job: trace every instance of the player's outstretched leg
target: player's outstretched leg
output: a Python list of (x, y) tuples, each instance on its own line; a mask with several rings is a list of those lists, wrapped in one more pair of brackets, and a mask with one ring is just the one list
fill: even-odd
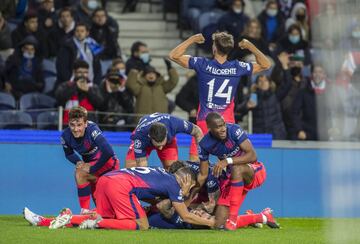
[[(261, 223), (256, 223), (254, 224), (250, 224), (249, 226), (256, 228), (263, 228), (263, 224)], [(246, 210), (245, 213), (247, 215), (256, 214), (252, 211), (254, 210), (248, 209), (250, 210)]]
[(273, 210), (269, 208), (265, 208), (261, 213), (264, 217), (265, 215), (266, 220), (264, 224), (268, 225), (271, 228), (280, 228), (280, 225), (276, 222), (274, 217), (273, 216)]
[(71, 216), (72, 218), (72, 213), (70, 209), (69, 208), (66, 208), (62, 209), (57, 217), (53, 220), (51, 222), (49, 226), (49, 229), (56, 229), (61, 228), (65, 226), (70, 224)]
[(36, 214), (31, 211), (26, 207), (23, 210), (23, 215), (24, 219), (28, 221), (31, 225), (36, 226), (49, 226), (51, 221), (55, 219), (53, 218), (47, 218), (40, 215)]

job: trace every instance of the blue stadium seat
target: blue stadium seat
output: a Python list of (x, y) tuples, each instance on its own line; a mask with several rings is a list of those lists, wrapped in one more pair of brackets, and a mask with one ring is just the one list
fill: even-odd
[(0, 92), (0, 110), (12, 110), (16, 108), (16, 103), (15, 99), (11, 94)]
[(44, 74), (45, 77), (54, 76), (56, 76), (56, 68), (55, 61), (53, 60), (48, 59), (44, 59), (42, 63), (43, 70)]
[(45, 84), (44, 91), (42, 92), (46, 93), (51, 92), (54, 88), (56, 81), (57, 77), (56, 79), (56, 76), (47, 76), (49, 77), (45, 77)]
[(33, 122), (31, 116), (27, 113), (20, 111), (0, 111), (0, 128), (3, 129), (28, 129), (32, 128)]
[(100, 62), (101, 64), (101, 68), (102, 76), (106, 76), (104, 75), (106, 74), (108, 69), (111, 68), (112, 64), (112, 60), (102, 60)]
[[(48, 109), (55, 108), (56, 104), (56, 100), (53, 98), (44, 94), (40, 93), (29, 93), (20, 97), (20, 110), (43, 109)], [(36, 120), (37, 115), (44, 111), (29, 111), (28, 113), (32, 115), (33, 120)]]
[(37, 128), (43, 130), (57, 130), (58, 126), (59, 118), (59, 113), (54, 111), (46, 111), (48, 112), (43, 112), (38, 115), (37, 118)]

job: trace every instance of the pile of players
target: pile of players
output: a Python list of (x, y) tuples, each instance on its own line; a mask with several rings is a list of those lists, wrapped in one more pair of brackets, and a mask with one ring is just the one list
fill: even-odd
[[(191, 44), (204, 42), (204, 37), (200, 34), (192, 36), (170, 52), (170, 58), (184, 67), (195, 69), (199, 76), (200, 98), (197, 125), (168, 114), (156, 113), (142, 117), (131, 136), (132, 142), (126, 156), (125, 169), (119, 169), (119, 161), (112, 148), (96, 124), (87, 120), (87, 111), (81, 107), (73, 107), (69, 113), (69, 127), (64, 130), (61, 139), (66, 158), (75, 165), (75, 174), (81, 211), (79, 215), (73, 215), (69, 209), (63, 209), (56, 218), (46, 218), (31, 212), (28, 208), (24, 208), (24, 216), (27, 221), (36, 226), (48, 226), (53, 229), (76, 226), (85, 229), (103, 228), (108, 229), (130, 230), (154, 228), (214, 228), (232, 230), (250, 225), (265, 224), (272, 228), (279, 228), (273, 217), (271, 209), (267, 208), (258, 214), (248, 211), (246, 215), (238, 215), (239, 209), (249, 191), (262, 185), (266, 177), (265, 165), (257, 160), (256, 153), (245, 131), (238, 125), (234, 123), (233, 102), (239, 79), (242, 75), (250, 75), (268, 69), (271, 62), (249, 41), (243, 40), (239, 43), (240, 47), (250, 50), (256, 56), (256, 63), (247, 63), (236, 61), (227, 61), (227, 56), (234, 45), (233, 37), (226, 33), (214, 33), (213, 38), (213, 49), (214, 59), (209, 59), (185, 55), (186, 50)], [(178, 160), (178, 149), (176, 139), (177, 133), (185, 133), (194, 137), (190, 152), (190, 161), (184, 162)], [(164, 168), (148, 167), (148, 157), (152, 150), (156, 150)], [(218, 162), (213, 166), (209, 165), (209, 155), (217, 156)], [(96, 206), (96, 210), (90, 210), (90, 201), (91, 195)], [(139, 201), (150, 205), (144, 208)]]

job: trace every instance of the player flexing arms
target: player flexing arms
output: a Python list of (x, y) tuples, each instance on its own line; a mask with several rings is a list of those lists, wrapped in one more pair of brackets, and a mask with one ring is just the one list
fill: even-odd
[[(220, 176), (226, 168), (226, 176), (220, 178), (220, 197), (218, 201), (215, 214), (216, 220), (216, 226), (219, 227), (225, 224), (225, 229), (233, 230), (237, 228), (237, 223), (238, 211), (248, 192), (249, 191), (262, 185), (266, 177), (265, 167), (262, 163), (257, 161), (256, 153), (246, 133), (239, 125), (227, 123), (221, 115), (215, 112), (211, 112), (206, 116), (206, 121), (209, 131), (199, 143), (200, 171), (198, 178), (200, 185), (203, 185), (208, 176), (209, 162), (209, 155), (217, 156), (219, 159), (218, 163), (214, 166), (213, 173), (216, 176)], [(273, 219), (271, 213), (271, 209), (265, 209), (261, 215), (269, 218), (263, 222), (273, 228), (279, 228)]]
[[(247, 49), (255, 55), (256, 63), (247, 63), (236, 60), (232, 61), (227, 61), (228, 55), (234, 47), (233, 35), (223, 32), (213, 34), (213, 46), (212, 46), (214, 58), (210, 59), (199, 57), (192, 57), (189, 55), (185, 55), (187, 48), (194, 43), (202, 44), (205, 40), (202, 34), (197, 34), (190, 37), (171, 51), (169, 55), (169, 58), (183, 67), (196, 70), (199, 82), (199, 107), (197, 115), (197, 124), (205, 135), (207, 131), (205, 120), (208, 113), (212, 111), (218, 112), (224, 116), (226, 122), (234, 123), (234, 99), (241, 76), (254, 74), (271, 68), (271, 63), (262, 52), (257, 49), (252, 43), (245, 39), (238, 43), (239, 47), (243, 49)], [(193, 139), (190, 149), (190, 161), (198, 161), (196, 146)]]
[[(79, 201), (81, 209), (81, 213), (87, 213), (90, 207), (90, 194), (95, 192), (96, 178), (112, 170), (119, 169), (119, 162), (112, 148), (96, 124), (87, 120), (87, 110), (82, 107), (73, 107), (69, 113), (69, 127), (62, 132), (61, 141), (66, 158), (71, 162), (76, 165), (75, 177), (77, 185)], [(81, 158), (77, 155), (80, 154)]]
[(131, 137), (132, 142), (129, 148), (126, 158), (126, 167), (144, 166), (148, 165), (147, 159), (153, 149), (156, 149), (158, 155), (165, 169), (167, 169), (172, 163), (178, 159), (178, 150), (175, 136), (179, 133), (184, 133), (192, 135), (198, 143), (202, 139), (203, 135), (199, 127), (189, 122), (168, 114), (154, 113), (155, 114), (148, 115), (141, 118)]

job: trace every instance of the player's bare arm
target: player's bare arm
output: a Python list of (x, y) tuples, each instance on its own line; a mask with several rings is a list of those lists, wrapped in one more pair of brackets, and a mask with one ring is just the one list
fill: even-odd
[(203, 134), (201, 130), (197, 125), (193, 124), (193, 128), (191, 134), (195, 139), (195, 140), (198, 145), (200, 141), (203, 137)]
[(215, 223), (215, 219), (213, 218), (208, 219), (200, 217), (194, 214), (189, 212), (186, 205), (182, 202), (181, 203), (177, 202), (172, 202), (173, 207), (174, 205), (175, 210), (183, 220), (185, 222), (190, 224), (199, 225), (205, 226), (214, 227)]
[(175, 210), (174, 209), (172, 206), (171, 201), (169, 199), (165, 199), (156, 204), (156, 206), (161, 214), (166, 218), (169, 219), (173, 216)]
[(228, 158), (219, 161), (214, 167), (214, 168), (213, 172), (216, 177), (219, 177), (222, 171), (230, 164), (238, 165), (252, 163), (256, 161), (257, 160), (257, 156), (255, 151), (250, 141), (248, 139), (244, 141), (239, 145), (241, 150), (244, 152), (241, 156)]
[(209, 170), (209, 161), (200, 161), (200, 171), (198, 175), (197, 180), (198, 185), (196, 187), (200, 189), (204, 184), (205, 183), (208, 176)]
[(146, 157), (139, 157), (141, 158), (137, 158), (135, 159), (136, 165), (136, 167), (147, 167), (148, 164), (147, 159)]
[(243, 39), (243, 40), (238, 43), (240, 44), (238, 44), (241, 49), (246, 49), (253, 53), (254, 54), (256, 59), (256, 63), (253, 63), (253, 70), (252, 74), (255, 74), (268, 69), (271, 67), (271, 63), (270, 61), (256, 46), (246, 39)]
[(185, 55), (186, 52), (188, 47), (195, 43), (200, 44), (204, 43), (205, 41), (205, 39), (201, 33), (200, 34), (196, 34), (188, 38), (188, 39), (181, 43), (176, 47), (169, 53), (169, 58), (181, 66), (185, 68), (188, 68), (188, 63), (191, 56), (189, 55)]

